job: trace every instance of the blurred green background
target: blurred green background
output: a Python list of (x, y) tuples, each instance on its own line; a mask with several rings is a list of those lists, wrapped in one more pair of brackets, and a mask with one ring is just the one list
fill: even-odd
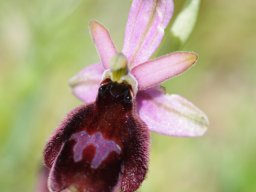
[[(150, 166), (148, 176), (139, 191), (144, 192), (241, 192), (251, 192), (256, 191), (256, 48), (256, 1), (252, 0), (203, 0), (201, 7), (197, 24), (189, 40), (182, 50), (191, 50), (199, 53), (200, 57), (198, 64), (185, 74), (165, 83), (169, 93), (177, 93), (189, 99), (207, 113), (211, 124), (206, 136), (198, 138), (172, 138), (152, 133), (152, 146)], [(119, 49), (121, 49), (124, 30), (130, 4), (129, 0), (33, 0), (0, 0), (0, 192), (34, 192), (38, 172), (42, 159), (42, 150), (48, 136), (70, 110), (81, 103), (72, 95), (67, 83), (68, 79), (85, 66), (98, 61), (98, 57), (88, 31), (88, 22), (93, 19), (99, 20), (108, 28)], [(176, 0), (176, 11), (178, 11), (182, 1)], [(164, 46), (164, 53), (172, 50), (171, 46)]]

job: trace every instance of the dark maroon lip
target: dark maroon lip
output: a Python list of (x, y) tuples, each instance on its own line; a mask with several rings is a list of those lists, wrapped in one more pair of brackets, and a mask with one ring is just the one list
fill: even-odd
[(131, 85), (124, 83), (118, 83), (107, 80), (100, 85), (96, 102), (90, 105), (80, 107), (71, 112), (58, 129), (47, 144), (45, 150), (45, 163), (50, 170), (49, 185), (52, 191), (60, 191), (66, 188), (73, 187), (79, 191), (106, 192), (112, 192), (119, 182), (122, 191), (127, 192), (132, 192), (136, 190), (144, 179), (147, 172), (148, 164), (148, 153), (149, 131), (136, 112), (131, 93)]

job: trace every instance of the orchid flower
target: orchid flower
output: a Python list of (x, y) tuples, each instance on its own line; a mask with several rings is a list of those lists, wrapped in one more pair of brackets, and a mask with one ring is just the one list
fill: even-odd
[(192, 52), (174, 52), (155, 59), (149, 59), (159, 45), (164, 35), (165, 30), (172, 16), (174, 6), (172, 0), (134, 0), (131, 6), (125, 33), (124, 45), (122, 51), (117, 50), (107, 29), (96, 21), (90, 23), (91, 34), (99, 54), (101, 61), (84, 69), (70, 80), (70, 84), (75, 95), (87, 104), (74, 109), (66, 118), (47, 143), (44, 154), (45, 165), (50, 169), (48, 184), (51, 191), (73, 191), (112, 192), (117, 191), (132, 192), (138, 189), (146, 175), (148, 167), (149, 139), (149, 130), (171, 136), (200, 136), (204, 134), (208, 125), (208, 121), (206, 115), (191, 103), (180, 96), (166, 94), (160, 83), (180, 74), (192, 66), (197, 60), (198, 56)]

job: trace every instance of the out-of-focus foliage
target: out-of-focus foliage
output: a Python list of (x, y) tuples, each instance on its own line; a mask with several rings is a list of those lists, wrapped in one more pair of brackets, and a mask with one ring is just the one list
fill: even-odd
[[(198, 192), (237, 192), (241, 191), (248, 192), (256, 191), (256, 168), (255, 164), (256, 156), (256, 123), (255, 119), (256, 109), (256, 24), (256, 1), (250, 0), (236, 1), (228, 0), (202, 0), (197, 23), (191, 37), (183, 49), (197, 52), (200, 56), (199, 63), (188, 72), (181, 76), (165, 83), (168, 92), (181, 94), (191, 100), (208, 114), (211, 124), (209, 131), (204, 137), (191, 139), (187, 138), (171, 138), (152, 133), (152, 148), (149, 174), (140, 191), (151, 192), (159, 191)], [(25, 0), (0, 0), (0, 171), (0, 192), (34, 191), (38, 171), (41, 163), (43, 146), (49, 135), (65, 115), (69, 111), (80, 103), (71, 93), (67, 83), (68, 79), (85, 66), (98, 61), (98, 57), (89, 35), (87, 24), (92, 19), (97, 19), (108, 27), (115, 42), (121, 48), (125, 24), (130, 4), (130, 0), (44, 0), (29, 1)], [(168, 52), (173, 49), (171, 43), (166, 42), (160, 52)], [(182, 6), (182, 1), (175, 0), (177, 12)]]
[(177, 49), (179, 49), (185, 44), (193, 30), (194, 26), (195, 26), (198, 15), (198, 13), (200, 5), (200, 0), (186, 0), (182, 8), (178, 13), (178, 15), (169, 30), (165, 31), (168, 32), (170, 32), (172, 37), (173, 37), (171, 40), (174, 41), (175, 39), (172, 39), (176, 37), (176, 42), (172, 43), (176, 45)]

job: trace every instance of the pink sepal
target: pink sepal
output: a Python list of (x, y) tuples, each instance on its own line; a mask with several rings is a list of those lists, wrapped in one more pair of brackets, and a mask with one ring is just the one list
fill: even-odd
[(128, 19), (125, 33), (124, 46), (122, 52), (126, 55), (131, 66), (135, 66), (139, 64), (148, 60), (148, 59), (156, 49), (159, 45), (163, 37), (165, 29), (169, 22), (171, 18), (173, 13), (174, 5), (172, 0), (133, 0)]
[(150, 130), (157, 132), (161, 134), (172, 136), (189, 137), (200, 136), (204, 134), (207, 129), (209, 123), (207, 118), (205, 114), (190, 102), (180, 96), (176, 95), (172, 95), (164, 94), (163, 90), (159, 88), (153, 88), (146, 91), (140, 91), (137, 97), (138, 110), (139, 114), (142, 119), (147, 125)]
[(69, 83), (72, 89), (73, 94), (78, 98), (88, 104), (93, 102), (97, 99), (96, 98), (102, 77), (102, 76), (104, 69), (102, 65), (100, 64), (94, 64), (85, 68), (72, 78), (70, 79)]

